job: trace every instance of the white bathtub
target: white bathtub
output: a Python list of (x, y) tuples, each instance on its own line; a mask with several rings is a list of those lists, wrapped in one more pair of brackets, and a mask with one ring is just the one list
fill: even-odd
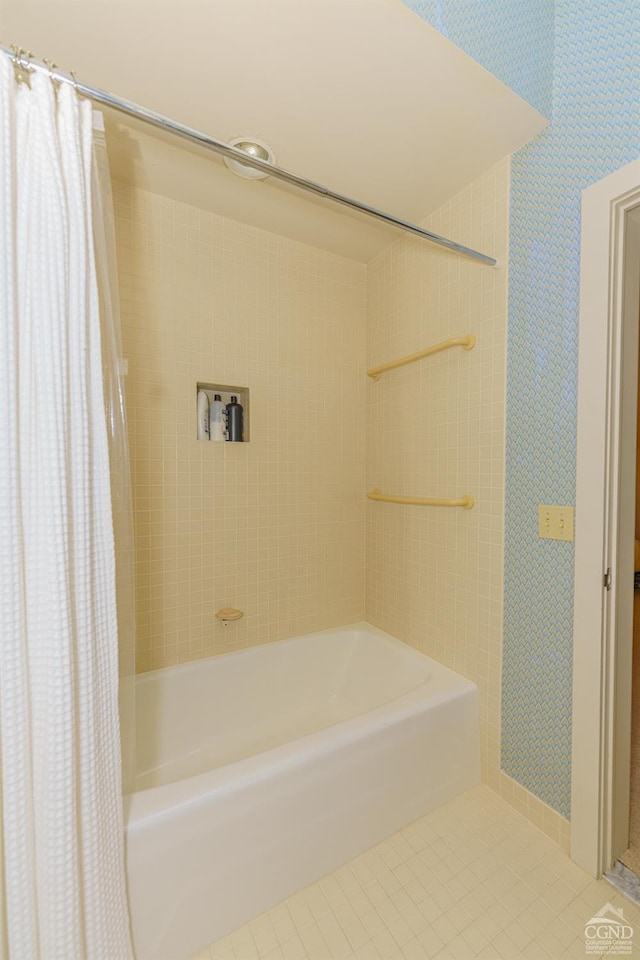
[(131, 915), (137, 960), (182, 960), (460, 792), (480, 782), (480, 762), (477, 690), (474, 684), (368, 624), (358, 624), (144, 674), (137, 679), (138, 755), (138, 791), (127, 798), (127, 852)]

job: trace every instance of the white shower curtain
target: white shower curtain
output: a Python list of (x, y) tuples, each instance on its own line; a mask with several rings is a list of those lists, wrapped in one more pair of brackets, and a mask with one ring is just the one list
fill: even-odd
[(100, 325), (91, 224), (91, 106), (66, 85), (57, 92), (46, 75), (33, 74), (30, 88), (16, 82), (10, 60), (0, 55), (0, 927), (1, 960), (123, 960), (131, 956), (125, 884), (118, 704), (118, 646), (110, 482), (101, 364)]

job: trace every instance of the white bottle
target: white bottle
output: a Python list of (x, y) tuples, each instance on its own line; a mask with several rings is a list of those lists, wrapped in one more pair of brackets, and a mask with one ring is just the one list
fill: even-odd
[(199, 440), (209, 440), (209, 399), (207, 393), (203, 390), (198, 390), (197, 397), (197, 409), (198, 427), (197, 434)]
[(221, 441), (225, 440), (225, 406), (221, 400), (221, 395), (216, 393), (209, 407), (209, 422), (210, 440), (215, 441)]

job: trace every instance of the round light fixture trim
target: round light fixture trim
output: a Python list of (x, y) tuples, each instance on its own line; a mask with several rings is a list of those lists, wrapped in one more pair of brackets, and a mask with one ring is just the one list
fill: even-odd
[[(254, 137), (240, 136), (229, 141), (230, 145), (246, 153), (250, 156), (270, 163), (275, 165), (275, 156), (272, 150), (265, 142)], [(226, 166), (235, 174), (246, 179), (259, 180), (267, 178), (269, 174), (261, 170), (246, 165), (234, 159), (225, 156), (223, 159)]]

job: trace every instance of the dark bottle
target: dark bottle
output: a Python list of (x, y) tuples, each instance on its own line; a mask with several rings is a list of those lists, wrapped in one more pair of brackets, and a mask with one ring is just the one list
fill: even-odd
[(230, 441), (239, 442), (243, 442), (243, 409), (242, 405), (238, 403), (237, 396), (231, 395), (231, 401), (226, 405), (227, 417), (227, 439)]

